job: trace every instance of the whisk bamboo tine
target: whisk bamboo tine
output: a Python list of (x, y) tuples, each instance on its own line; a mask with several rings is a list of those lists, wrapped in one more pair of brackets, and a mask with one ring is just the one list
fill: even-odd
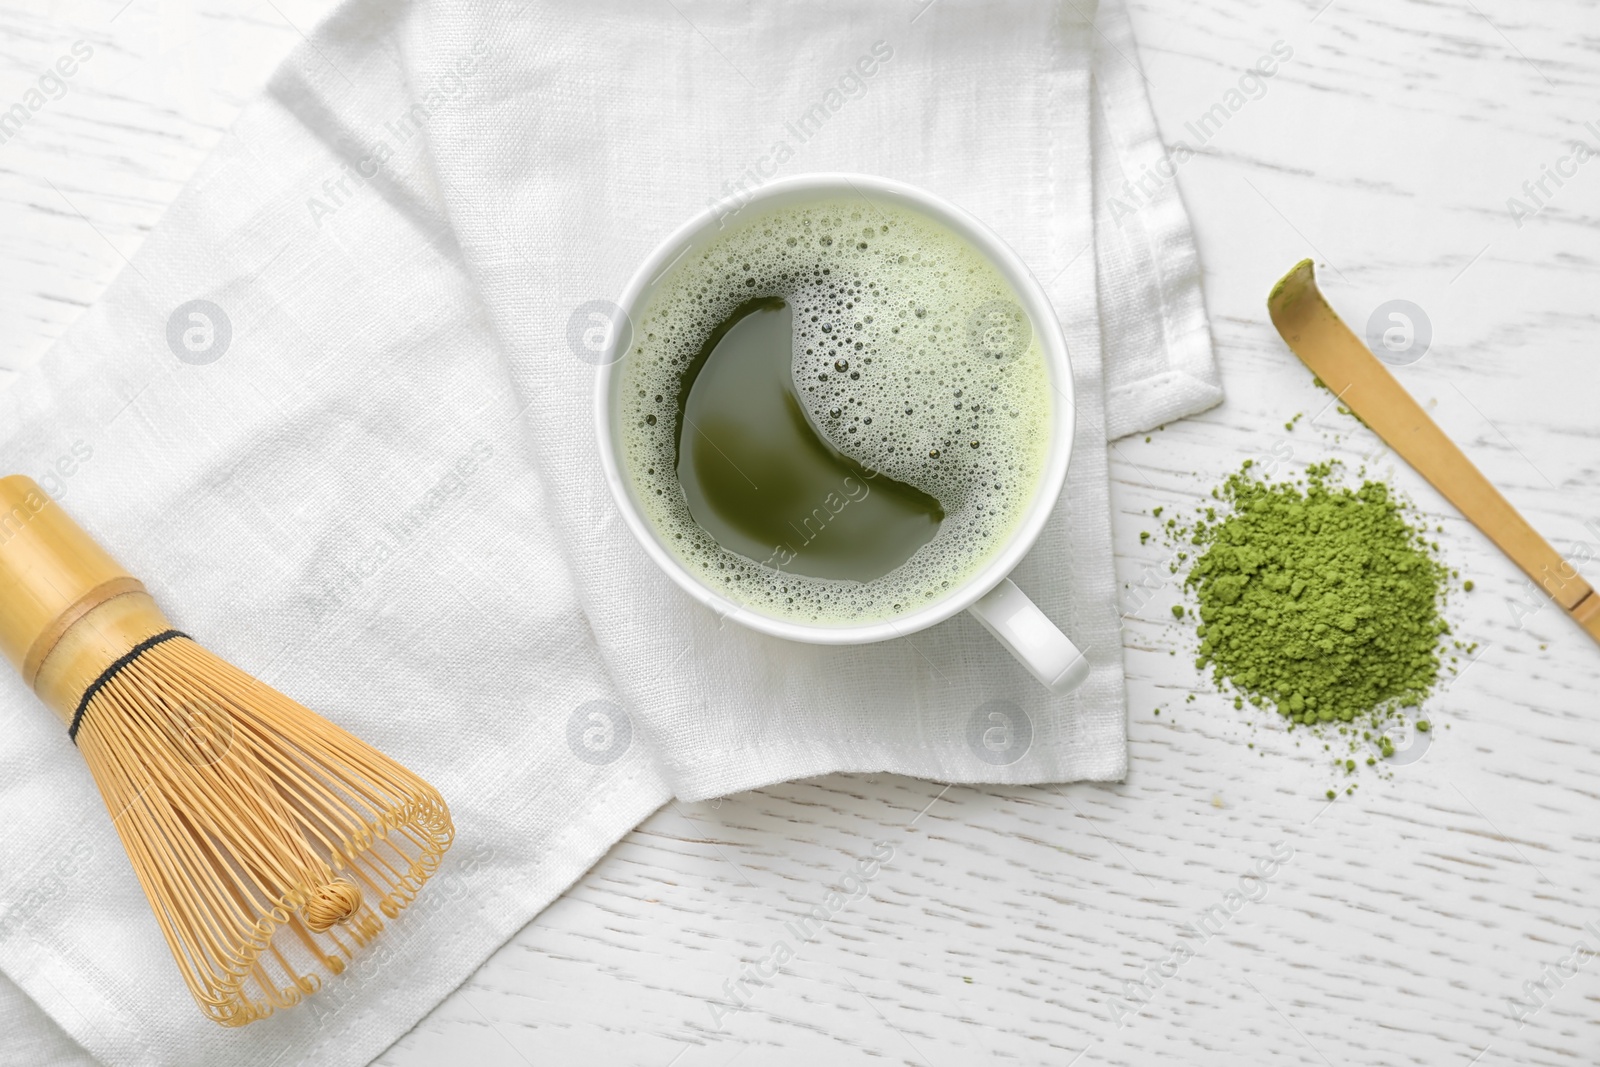
[(414, 899), (454, 839), (448, 807), (432, 787), (396, 762), (211, 653), (174, 629), (148, 594), (29, 478), (0, 478), (0, 648), (64, 724), (88, 765), (183, 979), (203, 1013), (225, 1026), (244, 1025), (320, 990), (323, 974), (341, 974), (348, 960)]

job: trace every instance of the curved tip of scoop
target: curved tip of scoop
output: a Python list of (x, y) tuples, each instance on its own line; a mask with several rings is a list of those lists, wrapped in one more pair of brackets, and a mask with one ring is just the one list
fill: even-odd
[(1086, 658), (1080, 653), (1072, 663), (1053, 680), (1047, 683), (1048, 688), (1056, 695), (1066, 695), (1074, 691), (1086, 681), (1090, 674), (1090, 667)]
[(1282, 329), (1280, 321), (1282, 315), (1308, 292), (1318, 292), (1313, 261), (1308, 258), (1300, 261), (1275, 284), (1269, 294), (1267, 302), (1270, 318)]

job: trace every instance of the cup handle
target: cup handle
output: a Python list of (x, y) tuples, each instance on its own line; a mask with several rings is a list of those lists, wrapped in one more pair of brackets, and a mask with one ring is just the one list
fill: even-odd
[(1031, 674), (1055, 694), (1064, 695), (1076, 689), (1089, 676), (1090, 666), (1083, 654), (1010, 579), (1006, 578), (968, 609), (979, 622), (1027, 668)]

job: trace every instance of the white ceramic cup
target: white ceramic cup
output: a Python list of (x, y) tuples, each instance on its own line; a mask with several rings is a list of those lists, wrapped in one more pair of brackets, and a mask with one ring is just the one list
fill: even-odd
[[(855, 174), (817, 173), (771, 182), (737, 205), (721, 205), (692, 219), (663, 241), (638, 269), (610, 314), (610, 327), (600, 353), (596, 405), (599, 451), (605, 475), (623, 518), (649, 556), (685, 591), (718, 613), (762, 633), (803, 642), (826, 644), (861, 644), (903, 637), (944, 621), (962, 611), (969, 611), (1042, 683), (1057, 694), (1071, 692), (1089, 675), (1089, 665), (1080, 651), (1007, 576), (1031, 548), (1049, 518), (1067, 471), (1074, 429), (1073, 386), (1065, 341), (1054, 311), (1040, 285), (1014, 252), (992, 231), (959, 208), (923, 190), (883, 178)], [(864, 198), (873, 203), (891, 203), (929, 217), (966, 240), (992, 262), (1022, 303), (1047, 364), (1053, 396), (1049, 450), (1035, 495), (1018, 525), (984, 565), (939, 598), (896, 617), (855, 624), (816, 624), (776, 616), (733, 601), (708, 587), (669, 550), (658, 530), (644, 517), (630, 477), (620, 468), (620, 363), (632, 341), (632, 324), (640, 321), (656, 286), (679, 259), (713, 241), (728, 226), (788, 204), (835, 198)]]

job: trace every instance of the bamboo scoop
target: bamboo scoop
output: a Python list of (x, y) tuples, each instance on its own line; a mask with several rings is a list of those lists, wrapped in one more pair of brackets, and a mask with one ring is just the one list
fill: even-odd
[(1272, 322), (1292, 350), (1344, 404), (1466, 516), (1592, 637), (1600, 642), (1600, 595), (1523, 518), (1442, 431), (1354, 333), (1338, 317), (1316, 286), (1311, 259), (1301, 261), (1274, 286), (1267, 301)]

